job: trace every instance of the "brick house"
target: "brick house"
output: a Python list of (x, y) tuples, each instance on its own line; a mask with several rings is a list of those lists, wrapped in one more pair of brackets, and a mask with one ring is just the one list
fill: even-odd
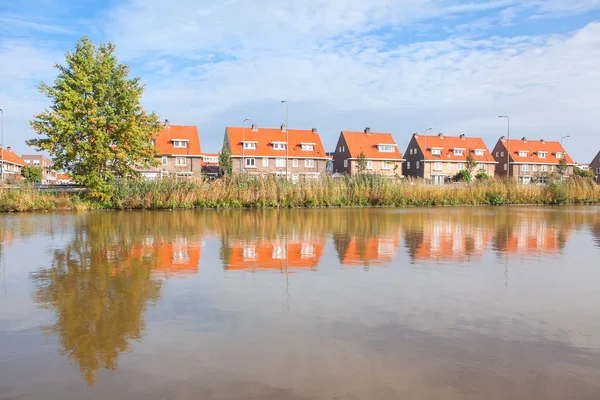
[(567, 169), (565, 173), (567, 177), (573, 176), (575, 163), (567, 153), (559, 142), (540, 140), (514, 139), (508, 140), (503, 136), (498, 141), (493, 151), (493, 155), (497, 162), (496, 167), (496, 176), (507, 176), (508, 169), (507, 160), (507, 155), (510, 155), (510, 177), (513, 177), (521, 183), (527, 184), (533, 182), (544, 182), (549, 174), (555, 171), (559, 164), (562, 157), (564, 157), (567, 163)]
[(595, 180), (598, 183), (600, 183), (600, 152), (597, 153), (599, 154), (597, 154), (589, 165), (589, 169), (593, 171)]
[(57, 171), (52, 169), (53, 161), (46, 157), (42, 155), (36, 154), (31, 155), (22, 155), (22, 159), (29, 165), (40, 167), (42, 170), (42, 184), (56, 184), (57, 178)]
[(202, 174), (215, 177), (219, 175), (219, 153), (205, 153), (202, 157)]
[(367, 163), (365, 173), (377, 174), (392, 177), (402, 175), (402, 166), (403, 158), (394, 139), (390, 133), (379, 133), (371, 132), (370, 128), (366, 128), (363, 132), (342, 131), (339, 137), (336, 149), (333, 155), (333, 173), (343, 173), (351, 175), (358, 173), (359, 167), (359, 159), (363, 152)]
[(405, 153), (404, 175), (408, 177), (417, 178), (422, 178), (435, 184), (444, 184), (460, 171), (466, 169), (467, 159), (470, 154), (477, 164), (472, 173), (485, 172), (490, 178), (494, 176), (496, 161), (481, 138), (468, 137), (464, 135), (457, 136), (433, 135), (428, 136), (414, 133)]
[(265, 175), (269, 174), (286, 175), (286, 138), (289, 134), (289, 144), (287, 165), (289, 174), (294, 180), (300, 177), (315, 178), (327, 174), (327, 158), (317, 129), (308, 130), (292, 129), (287, 132), (285, 124), (278, 128), (260, 128), (254, 123), (251, 127), (226, 127), (224, 139), (224, 143), (232, 158), (233, 173), (239, 173), (257, 175)]
[(0, 151), (4, 155), (0, 159), (1, 161), (3, 158), (3, 165), (0, 165), (0, 171), (3, 171), (4, 179), (6, 181), (11, 181), (22, 178), (21, 173), (21, 168), (28, 163), (20, 157), (8, 147), (2, 151), (2, 149), (0, 146)]
[(143, 176), (148, 179), (154, 179), (167, 176), (182, 177), (197, 177), (201, 176), (202, 166), (203, 162), (197, 126), (192, 126), (172, 125), (166, 120), (161, 131), (157, 135), (153, 141), (158, 153), (156, 159), (161, 165), (140, 171)]

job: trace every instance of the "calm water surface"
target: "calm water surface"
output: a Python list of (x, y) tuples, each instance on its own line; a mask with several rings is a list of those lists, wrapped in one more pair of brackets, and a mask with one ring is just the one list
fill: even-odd
[(202, 211), (0, 215), (0, 399), (489, 399), (600, 399), (600, 208), (467, 208), (386, 210)]

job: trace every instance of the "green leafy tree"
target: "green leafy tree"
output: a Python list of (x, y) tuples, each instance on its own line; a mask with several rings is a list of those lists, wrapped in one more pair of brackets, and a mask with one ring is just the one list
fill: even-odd
[(591, 170), (584, 170), (580, 168), (575, 168), (574, 171), (575, 176), (586, 178), (594, 179), (594, 172)]
[(466, 162), (465, 164), (466, 170), (470, 173), (472, 173), (475, 168), (476, 168), (477, 164), (472, 154), (470, 153), (469, 153), (466, 158)]
[(21, 170), (21, 175), (26, 179), (24, 180), (28, 183), (40, 183), (42, 180), (42, 171), (41, 167), (34, 166), (28, 165), (24, 165)]
[(453, 176), (453, 181), (456, 182), (471, 182), (472, 180), (472, 175), (470, 171), (466, 169), (459, 171), (458, 173)]
[(481, 171), (483, 172), (479, 172), (475, 177), (477, 181), (485, 181), (490, 179), (489, 175), (485, 172)]
[(233, 169), (233, 165), (231, 156), (225, 143), (224, 143), (220, 154), (219, 155), (219, 161), (220, 175), (227, 176), (231, 175)]
[(55, 65), (59, 73), (52, 86), (45, 83), (39, 84), (39, 91), (48, 97), (52, 105), (42, 113), (34, 116), (31, 126), (40, 137), (26, 142), (40, 150), (47, 150), (55, 161), (54, 166), (71, 174), (75, 182), (86, 185), (92, 197), (104, 200), (110, 199), (111, 189), (109, 182), (117, 177), (140, 177), (138, 169), (158, 165), (154, 157), (156, 153), (152, 140), (160, 128), (158, 117), (154, 113), (148, 114), (139, 103), (145, 89), (138, 78), (129, 78), (129, 67), (119, 63), (115, 55), (115, 46), (110, 43), (97, 46), (85, 37), (77, 42), (73, 51), (66, 54), (66, 65)]
[(367, 160), (364, 151), (361, 150), (357, 160), (357, 171), (359, 174), (365, 172), (367, 168)]
[(560, 176), (563, 177), (568, 167), (566, 159), (564, 156), (559, 160), (559, 163), (557, 167), (557, 171)]

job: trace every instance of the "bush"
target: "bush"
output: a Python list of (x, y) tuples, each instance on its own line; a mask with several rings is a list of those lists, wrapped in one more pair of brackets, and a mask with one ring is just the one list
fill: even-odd
[(575, 169), (574, 167), (574, 175), (577, 176), (584, 178), (587, 178), (594, 179), (594, 172), (591, 170), (584, 170), (576, 167)]
[(475, 178), (476, 178), (477, 181), (486, 181), (490, 179), (489, 175), (485, 172), (482, 171), (477, 174)]
[(472, 177), (471, 173), (467, 170), (465, 169), (460, 171), (452, 178), (454, 182), (471, 182), (472, 178)]

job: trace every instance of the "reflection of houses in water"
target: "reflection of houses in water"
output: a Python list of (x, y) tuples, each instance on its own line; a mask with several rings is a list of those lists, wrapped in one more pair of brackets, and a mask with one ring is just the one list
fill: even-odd
[[(154, 266), (153, 271), (155, 274), (162, 275), (176, 274), (177, 275), (190, 275), (197, 274), (199, 266), (202, 242), (190, 241), (184, 238), (177, 238), (171, 242), (167, 242), (160, 240), (155, 240), (152, 236), (148, 236), (144, 243), (131, 246), (128, 262), (138, 261), (143, 263), (147, 263)], [(111, 251), (107, 255), (110, 261)]]
[(230, 270), (263, 269), (284, 270), (286, 267), (296, 269), (305, 268), (316, 269), (323, 252), (325, 242), (325, 238), (312, 238), (309, 236), (302, 238), (293, 235), (286, 241), (285, 237), (271, 240), (232, 240), (222, 245), (228, 247), (224, 252), (225, 269)]
[(490, 241), (493, 236), (493, 232), (478, 226), (458, 222), (454, 220), (432, 220), (425, 223), (421, 232), (406, 233), (406, 244), (410, 251), (412, 259), (424, 261), (428, 260), (443, 261), (467, 261), (480, 258), (489, 245)]
[(358, 266), (368, 266), (378, 264), (391, 263), (399, 245), (399, 233), (396, 237), (388, 235), (383, 235), (378, 237), (364, 238), (353, 236), (348, 237), (340, 235), (335, 235), (334, 240), (340, 261), (341, 265)]
[[(505, 238), (505, 245), (500, 248), (511, 253), (525, 253), (529, 254), (538, 253), (554, 253), (558, 254), (564, 247), (570, 236), (571, 228), (563, 225), (559, 226), (554, 224), (549, 224), (546, 220), (534, 219), (524, 219), (510, 228), (507, 241)], [(502, 234), (499, 234), (498, 239), (502, 240)]]

